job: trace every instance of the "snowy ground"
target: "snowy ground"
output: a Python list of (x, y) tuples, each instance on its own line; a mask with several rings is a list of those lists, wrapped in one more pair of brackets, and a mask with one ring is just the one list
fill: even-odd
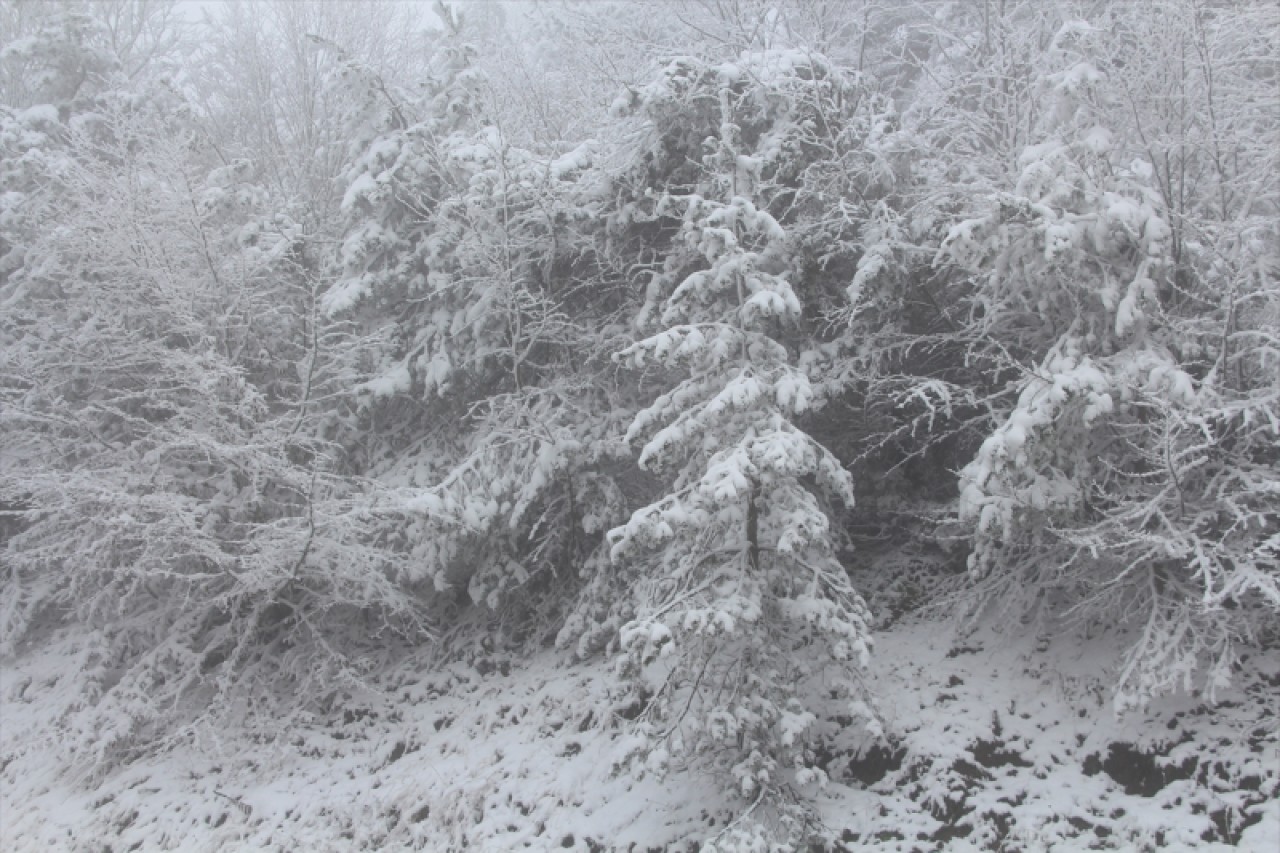
[[(69, 640), (4, 662), (0, 718), (0, 847), (9, 851), (248, 850), (685, 850), (688, 840), (713, 836), (728, 812), (705, 781), (687, 773), (641, 779), (614, 771), (631, 744), (626, 721), (612, 716), (605, 693), (610, 673), (604, 664), (571, 664), (551, 652), (517, 666), (498, 657), (429, 674), (404, 660), (366, 694), (341, 696), (327, 716), (293, 724), (287, 737), (271, 743), (205, 736), (95, 781), (85, 776), (57, 742), (74, 710), (58, 711)], [(1280, 653), (1253, 657), (1213, 711), (1194, 697), (1175, 698), (1144, 714), (1115, 717), (1101, 676), (1115, 644), (1096, 641), (1047, 646), (1033, 637), (982, 631), (960, 637), (932, 622), (908, 618), (881, 632), (871, 678), (891, 744), (854, 744), (828, 760), (832, 783), (817, 795), (834, 849), (882, 851), (1051, 850), (1280, 850), (1280, 702)]]

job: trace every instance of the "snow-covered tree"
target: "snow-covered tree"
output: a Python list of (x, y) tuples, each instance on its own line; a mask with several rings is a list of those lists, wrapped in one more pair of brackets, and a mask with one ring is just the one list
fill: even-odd
[[(954, 225), (939, 255), (975, 273), (968, 327), (1017, 394), (961, 476), (960, 519), (974, 526), (970, 568), (983, 593), (1017, 601), (1022, 610), (1133, 631), (1131, 654), (1120, 677), (1119, 705), (1143, 701), (1155, 692), (1192, 688), (1194, 673), (1207, 666), (1209, 692), (1226, 681), (1239, 646), (1274, 630), (1280, 598), (1275, 552), (1277, 513), (1274, 484), (1277, 373), (1274, 369), (1276, 188), (1273, 153), (1265, 153), (1256, 140), (1276, 141), (1276, 126), (1245, 93), (1268, 60), (1264, 32), (1276, 22), (1259, 7), (1243, 9), (1253, 27), (1189, 4), (1170, 4), (1162, 16), (1118, 9), (1110, 26), (1064, 20), (1043, 54), (1036, 86), (1045, 108), (1020, 159), (1017, 183), (989, 197), (989, 214)], [(1134, 51), (1157, 40), (1164, 46), (1161, 63), (1134, 62)]]
[(91, 635), (78, 697), (64, 712), (65, 745), (101, 766), (159, 744), (175, 727), (209, 710), (242, 718), (246, 694), (297, 711), (359, 668), (360, 635), (352, 630), (352, 617), (367, 618), (370, 631), (422, 629), (416, 601), (399, 586), (405, 559), (381, 544), (399, 517), (379, 503), (376, 487), (339, 474), (332, 447), (316, 433), (312, 403), (326, 360), (301, 229), (233, 168), (204, 173), (191, 165), (199, 145), (183, 103), (169, 91), (108, 89), (63, 122), (54, 108), (29, 108), (6, 122), (3, 161), (30, 171), (32, 191), (9, 214), (15, 241), (0, 291), (1, 426), (0, 503), (17, 524), (5, 543), (0, 641), (9, 653), (36, 628), (73, 623)]
[[(457, 603), (504, 609), (510, 591), (576, 575), (576, 564), (599, 546), (604, 528), (617, 519), (616, 497), (598, 467), (626, 451), (614, 436), (620, 429), (599, 374), (610, 369), (599, 329), (617, 325), (619, 283), (603, 282), (590, 233), (592, 146), (588, 142), (558, 156), (542, 157), (512, 145), (483, 111), (483, 81), (472, 66), (465, 21), (450, 17), (452, 31), (426, 98), (400, 100), (375, 85), (369, 135), (358, 142), (343, 204), (348, 220), (336, 281), (325, 297), (332, 314), (350, 318), (378, 340), (354, 394), (358, 430), (347, 430), (365, 470), (403, 489), (419, 518), (407, 535), (419, 573), (440, 591), (455, 590)], [(556, 603), (540, 614), (524, 595), (525, 613), (540, 624), (539, 634), (554, 632)]]
[(80, 7), (67, 3), (18, 4), (6, 11), (4, 22), (6, 43), (0, 51), (0, 86), (5, 106), (16, 108), (47, 104), (67, 110), (79, 99), (85, 99), (102, 90), (106, 82), (121, 71), (120, 60), (111, 47), (109, 31), (103, 23)]
[[(651, 275), (635, 326), (645, 335), (615, 357), (661, 391), (630, 425), (625, 438), (640, 445), (639, 466), (668, 482), (667, 492), (610, 533), (612, 556), (633, 592), (634, 615), (621, 629), (622, 674), (632, 683), (642, 729), (649, 736), (648, 767), (707, 762), (747, 804), (741, 824), (791, 845), (811, 831), (796, 792), (826, 779), (813, 752), (824, 733), (823, 702), (832, 698), (863, 711), (856, 673), (869, 654), (866, 608), (835, 556), (833, 518), (853, 501), (852, 479), (839, 461), (797, 423), (824, 402), (802, 365), (818, 345), (801, 303), (803, 260), (787, 234), (803, 172), (818, 151), (809, 140), (858, 101), (857, 84), (819, 56), (795, 50), (746, 53), (735, 63), (710, 63), (687, 57), (670, 62), (660, 80), (638, 93), (627, 107), (638, 112), (644, 125), (632, 172), (624, 173), (611, 228), (648, 234)], [(736, 828), (707, 843), (737, 850)]]
[(355, 62), (392, 89), (415, 85), (427, 69), (437, 34), (425, 29), (422, 10), (411, 4), (373, 0), (361, 3), (302, 0), (234, 0), (209, 7), (202, 27), (203, 43), (185, 69), (185, 89), (197, 106), (204, 137), (224, 164), (243, 162), (253, 165), (253, 179), (290, 207), (290, 214), (313, 234), (331, 240), (341, 223), (340, 205), (351, 146), (349, 113), (361, 106), (363, 91), (335, 83), (335, 78), (345, 75)]

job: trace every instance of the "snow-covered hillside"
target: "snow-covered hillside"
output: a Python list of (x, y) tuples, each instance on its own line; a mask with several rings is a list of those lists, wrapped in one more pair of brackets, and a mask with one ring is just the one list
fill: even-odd
[[(620, 772), (635, 745), (625, 709), (611, 707), (606, 688), (613, 680), (608, 665), (571, 663), (552, 651), (524, 661), (483, 653), (435, 672), (409, 656), (371, 678), (368, 690), (334, 696), (329, 714), (288, 720), (281, 736), (267, 743), (230, 732), (194, 732), (191, 739), (98, 779), (77, 772), (77, 756), (61, 745), (78, 712), (58, 705), (78, 640), (73, 634), (41, 650), (5, 662), (0, 753), (0, 842), (9, 851), (418, 850), (688, 850), (726, 830), (726, 815), (740, 810), (694, 772)], [(912, 614), (881, 633), (870, 676), (886, 738), (849, 741), (824, 760), (832, 781), (815, 797), (830, 850), (877, 851), (1217, 850), (1272, 851), (1280, 834), (1280, 653), (1251, 657), (1214, 707), (1190, 696), (1173, 697), (1141, 713), (1114, 714), (1101, 664), (1116, 657), (1115, 642), (1038, 642), (1034, 636), (979, 630), (963, 634)]]

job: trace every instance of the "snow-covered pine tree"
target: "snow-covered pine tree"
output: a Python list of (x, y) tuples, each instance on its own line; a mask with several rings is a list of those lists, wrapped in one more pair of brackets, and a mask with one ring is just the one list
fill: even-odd
[(559, 627), (564, 587), (545, 600), (539, 596), (554, 581), (575, 578), (580, 563), (599, 550), (606, 527), (620, 519), (621, 498), (609, 472), (628, 451), (616, 438), (624, 409), (602, 376), (612, 369), (607, 357), (622, 332), (620, 286), (603, 278), (590, 236), (595, 227), (588, 203), (592, 154), (588, 144), (550, 159), (507, 145), (499, 129), (490, 125), (453, 147), (446, 156), (470, 177), (442, 203), (435, 218), (424, 312), (411, 332), (419, 363), (436, 370), (436, 384), (424, 389), (425, 405), (452, 415), (431, 435), (386, 466), (385, 476), (405, 486), (424, 519), (414, 528), (415, 552), (438, 588), (462, 592), (457, 601), (482, 605), (486, 623), (497, 609), (513, 635), (545, 637)]
[[(451, 17), (452, 31), (427, 97), (420, 102), (391, 96), (358, 68), (351, 73), (369, 91), (373, 131), (359, 139), (343, 205), (350, 218), (335, 283), (326, 297), (331, 314), (350, 318), (377, 341), (352, 396), (357, 402), (344, 432), (361, 469), (402, 489), (405, 505), (417, 518), (401, 537), (418, 567), (416, 574), (452, 605), (481, 604), (483, 623), (514, 608), (512, 634), (545, 636), (559, 627), (560, 604), (534, 606), (531, 587), (544, 591), (550, 579), (575, 577), (577, 564), (599, 548), (606, 528), (622, 518), (620, 494), (600, 465), (627, 452), (617, 438), (619, 416), (600, 373), (612, 369), (607, 357), (621, 328), (620, 281), (607, 282), (591, 238), (592, 147), (589, 143), (546, 157), (510, 145), (499, 126), (487, 122), (462, 20)], [(514, 600), (507, 594), (517, 587), (529, 593)]]
[[(968, 332), (998, 373), (1012, 377), (1017, 396), (961, 475), (960, 521), (973, 525), (970, 566), (980, 599), (995, 597), (1054, 626), (1060, 617), (1130, 633), (1130, 651), (1119, 680), (1118, 707), (1144, 702), (1156, 692), (1192, 688), (1194, 674), (1207, 668), (1207, 691), (1226, 682), (1240, 647), (1274, 633), (1280, 599), (1275, 557), (1278, 506), (1276, 496), (1275, 250), (1276, 180), (1254, 138), (1275, 138), (1276, 129), (1244, 94), (1266, 54), (1265, 42), (1189, 4), (1171, 4), (1158, 22), (1146, 11), (1118, 10), (1109, 26), (1066, 20), (1046, 48), (1037, 85), (1045, 110), (1036, 127), (1037, 142), (1023, 150), (1017, 184), (990, 197), (990, 213), (954, 226), (939, 255), (975, 273)], [(1191, 66), (1131, 63), (1131, 51), (1153, 37), (1178, 48)], [(1141, 96), (1143, 89), (1174, 92), (1173, 99)], [(1266, 31), (1266, 17), (1256, 8), (1256, 32)]]
[(652, 240), (667, 240), (667, 256), (656, 259), (635, 328), (649, 333), (615, 356), (662, 391), (633, 421), (625, 437), (640, 446), (639, 466), (668, 482), (666, 493), (610, 533), (613, 559), (632, 591), (634, 614), (620, 631), (621, 672), (632, 688), (637, 725), (647, 738), (645, 765), (654, 771), (691, 762), (714, 769), (746, 806), (728, 829), (708, 841), (712, 849), (755, 849), (751, 844), (797, 845), (813, 830), (799, 792), (826, 779), (814, 752), (826, 725), (818, 716), (832, 696), (856, 717), (866, 715), (856, 674), (869, 655), (866, 608), (834, 554), (832, 516), (853, 501), (852, 480), (839, 461), (796, 423), (823, 402), (796, 360), (815, 342), (796, 291), (798, 264), (784, 226), (806, 158), (814, 154), (804, 141), (818, 123), (838, 121), (843, 106), (856, 100), (853, 82), (819, 56), (797, 51), (766, 51), (720, 65), (689, 58), (676, 60), (628, 105), (642, 117), (644, 138), (613, 218), (614, 229), (646, 228)]

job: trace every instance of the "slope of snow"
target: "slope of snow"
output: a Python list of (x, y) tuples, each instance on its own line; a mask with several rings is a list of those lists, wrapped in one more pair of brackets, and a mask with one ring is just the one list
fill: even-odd
[[(143, 757), (99, 780), (57, 748), (58, 719), (74, 714), (57, 693), (72, 675), (66, 638), (5, 662), (0, 690), (0, 848), (13, 851), (240, 850), (680, 850), (716, 835), (731, 809), (695, 771), (656, 776), (617, 770), (634, 744), (624, 710), (610, 707), (608, 663), (571, 664), (550, 651), (523, 662), (490, 655), (428, 671), (422, 660), (407, 659), (385, 669), (364, 693), (338, 695), (327, 714), (292, 722), (274, 743), (205, 730), (182, 747)], [(883, 851), (1104, 849), (1127, 850), (1274, 850), (1280, 831), (1280, 741), (1275, 716), (1280, 688), (1280, 654), (1251, 657), (1232, 692), (1211, 710), (1194, 697), (1177, 697), (1142, 714), (1115, 717), (1107, 693), (1107, 667), (1116, 657), (1116, 638), (1056, 642), (988, 627), (962, 635), (910, 614), (882, 631), (870, 672), (886, 741), (859, 741), (848, 721), (831, 720), (830, 786), (815, 795), (830, 849)]]

